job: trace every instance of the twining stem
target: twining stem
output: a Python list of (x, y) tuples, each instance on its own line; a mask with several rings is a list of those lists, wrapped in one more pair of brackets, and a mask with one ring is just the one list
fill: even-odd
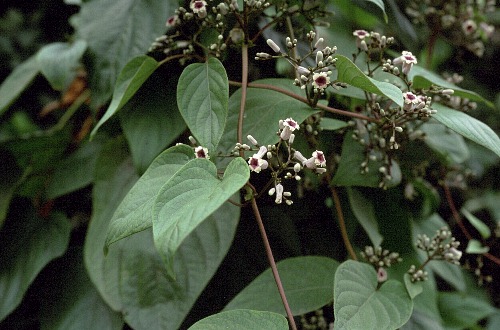
[[(271, 85), (266, 84), (254, 83), (248, 83), (247, 86), (251, 88), (256, 88), (272, 90), (284, 94), (304, 103), (309, 105), (309, 102), (307, 98), (298, 95), (294, 93), (279, 87)], [(329, 107), (318, 103), (316, 107), (328, 112), (336, 114), (364, 120), (371, 122), (378, 122), (379, 120), (375, 118), (368, 117), (361, 114)], [(239, 82), (233, 81), (229, 81), (229, 84), (235, 86), (241, 86), (243, 89), (243, 84)]]
[[(339, 224), (340, 229), (344, 244), (351, 258), (352, 259), (357, 261), (358, 259), (349, 239), (343, 214), (339, 197), (336, 189), (334, 186), (330, 186), (330, 188), (334, 202)], [(328, 175), (328, 181), (331, 181)]]
[[(466, 237), (469, 240), (473, 239), (472, 235), (470, 234), (466, 228), (463, 223), (460, 215), (455, 205), (449, 188), (447, 184), (443, 182), (442, 187), (443, 187), (447, 202), (452, 213), (453, 217), (463, 233)], [(500, 258), (497, 257), (487, 252), (482, 255), (492, 261), (498, 265), (500, 265)]]
[[(242, 135), (243, 133), (243, 121), (247, 94), (248, 76), (248, 44), (243, 44), (241, 49), (242, 53), (242, 73), (241, 94), (240, 109), (238, 118), (237, 135), (237, 142), (241, 144), (243, 139)], [(240, 157), (244, 157), (243, 150), (240, 150)]]
[(292, 330), (297, 330), (294, 318), (288, 303), (283, 287), (273, 255), (270, 245), (263, 223), (255, 198), (253, 198), (251, 202), (253, 212), (255, 216), (263, 241), (270, 266), (280, 295), (287, 315), (288, 317), (290, 326)]

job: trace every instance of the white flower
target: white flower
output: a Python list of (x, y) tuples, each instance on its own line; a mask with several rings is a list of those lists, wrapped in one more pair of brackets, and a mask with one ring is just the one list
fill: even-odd
[(283, 195), (283, 191), (284, 189), (282, 185), (280, 184), (278, 184), (275, 186), (276, 190), (276, 197), (275, 202), (276, 204), (280, 204), (282, 203)]
[(293, 157), (296, 159), (303, 165), (307, 160), (299, 151), (295, 151)]
[(324, 167), (326, 166), (326, 160), (322, 151), (317, 150), (315, 151), (314, 151), (312, 155), (314, 159), (314, 162), (317, 166)]
[(206, 5), (207, 5), (206, 1), (202, 0), (192, 0), (190, 4), (190, 8), (193, 12), (194, 13), (198, 15), (198, 17), (202, 18), (206, 17), (207, 13)]
[(210, 159), (209, 155), (208, 154), (208, 149), (201, 146), (197, 146), (199, 147), (196, 147), (194, 151), (195, 151), (195, 157), (198, 158), (203, 158)]
[(420, 103), (420, 99), (414, 94), (411, 92), (405, 92), (404, 94), (403, 92), (404, 104), (403, 109), (406, 111), (410, 111), (414, 109), (416, 105)]
[(169, 27), (173, 27), (177, 25), (180, 21), (178, 15), (173, 15), (167, 19), (166, 26)]
[(330, 78), (329, 78), (327, 73), (325, 72), (321, 72), (319, 73), (315, 73), (313, 76), (313, 83), (312, 83), (314, 87), (321, 90), (325, 89), (329, 85), (330, 81)]
[(249, 158), (248, 162), (250, 170), (260, 174), (261, 169), (266, 169), (268, 166), (268, 162), (265, 160), (261, 158), (267, 153), (267, 149), (265, 146), (261, 146), (258, 152), (251, 157)]
[(476, 22), (470, 19), (468, 19), (462, 23), (462, 30), (463, 30), (465, 35), (467, 36), (471, 35), (477, 30), (477, 26)]
[[(326, 165), (326, 160), (322, 151), (317, 150), (312, 153), (312, 157), (308, 159), (306, 159), (299, 153), (302, 159), (303, 157), (302, 164), (302, 165), (310, 169), (316, 169), (318, 174), (319, 173), (324, 173), (323, 169), (318, 169), (318, 165), (320, 167), (325, 167)], [(294, 157), (298, 159), (297, 151), (296, 153), (295, 151)]]
[(414, 64), (417, 64), (417, 60), (416, 58), (411, 52), (407, 51), (403, 51), (401, 56), (393, 60), (393, 64), (396, 65), (402, 64), (402, 72), (406, 75), (408, 75), (411, 69)]
[(299, 127), (298, 123), (291, 118), (288, 118), (280, 122), (280, 128), (282, 128), (281, 134), (280, 135), (281, 139), (285, 140), (289, 140), (292, 134), (292, 132), (299, 129)]

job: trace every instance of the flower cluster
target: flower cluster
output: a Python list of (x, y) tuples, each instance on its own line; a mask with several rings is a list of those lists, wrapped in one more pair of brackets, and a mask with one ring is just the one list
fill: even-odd
[[(281, 48), (276, 42), (271, 39), (267, 39), (267, 44), (273, 51), (275, 55), (263, 52), (257, 53), (255, 59), (260, 60), (283, 57), (287, 59), (295, 68), (297, 77), (294, 82), (295, 86), (299, 86), (303, 89), (311, 89), (310, 94), (317, 95), (322, 95), (327, 87), (332, 86), (335, 88), (345, 87), (345, 84), (335, 83), (331, 81), (332, 71), (336, 61), (335, 54), (337, 47), (323, 46), (324, 38), (316, 38), (316, 34), (313, 30), (306, 34), (309, 44), (310, 51), (302, 58), (296, 58), (294, 53), (297, 47), (298, 41), (289, 37), (285, 38), (286, 52), (283, 52)], [(315, 65), (305, 67), (303, 64), (309, 57), (313, 57)]]
[[(432, 260), (443, 260), (456, 265), (460, 265), (459, 261), (462, 255), (461, 251), (457, 249), (460, 244), (452, 235), (451, 231), (446, 226), (436, 231), (436, 234), (431, 238), (424, 234), (418, 235), (416, 246), (427, 254), (427, 260), (423, 265)], [(428, 273), (423, 270), (423, 266), (417, 269), (413, 264), (408, 272), (411, 276), (411, 281), (421, 281), (426, 279)]]
[(352, 33), (356, 38), (356, 43), (357, 47), (360, 51), (367, 52), (374, 50), (382, 50), (387, 47), (394, 43), (394, 37), (387, 37), (377, 32), (368, 32), (364, 30), (356, 30)]
[(435, 33), (437, 33), (455, 45), (464, 47), (479, 57), (483, 56), (484, 52), (484, 42), (490, 38), (494, 31), (494, 27), (485, 22), (486, 14), (495, 10), (495, 0), (479, 1), (462, 1), (458, 2), (446, 1), (434, 1), (426, 0), (424, 1), (410, 1), (406, 9), (406, 13), (413, 18), (414, 23), (426, 25)]
[(246, 144), (237, 143), (233, 151), (236, 156), (241, 151), (256, 151), (253, 155), (249, 157), (247, 162), (251, 172), (260, 173), (264, 170), (271, 170), (273, 179), (273, 185), (268, 192), (270, 196), (275, 196), (275, 203), (280, 204), (284, 202), (288, 205), (294, 204), (291, 198), (291, 193), (285, 190), (283, 184), (283, 180), (290, 179), (301, 180), (299, 173), (303, 168), (307, 168), (318, 174), (326, 172), (326, 159), (324, 153), (319, 150), (315, 150), (310, 158), (304, 157), (299, 151), (295, 150), (291, 147), (295, 139), (295, 131), (300, 129), (299, 123), (291, 118), (287, 118), (278, 122), (279, 128), (277, 134), (280, 139), (278, 143), (274, 145), (261, 146), (258, 142), (252, 135), (246, 136), (252, 147)]
[(377, 270), (377, 277), (379, 283), (384, 282), (387, 278), (387, 273), (385, 269), (396, 263), (403, 261), (397, 252), (390, 252), (389, 250), (383, 249), (379, 246), (375, 247), (370, 246), (366, 246), (364, 251), (360, 252), (361, 256), (368, 262), (374, 266)]

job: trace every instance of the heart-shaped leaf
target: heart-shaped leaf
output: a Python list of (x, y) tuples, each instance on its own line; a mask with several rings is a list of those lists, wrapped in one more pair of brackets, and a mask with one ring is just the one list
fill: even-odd
[(212, 315), (201, 320), (192, 325), (188, 330), (218, 330), (227, 329), (250, 330), (285, 330), (289, 329), (287, 321), (285, 317), (279, 314), (270, 312), (250, 310), (246, 309), (240, 309), (238, 310), (227, 311)]
[(431, 106), (438, 111), (432, 117), (457, 133), (489, 149), (494, 152), (500, 157), (500, 139), (496, 133), (487, 125), (463, 112), (451, 109), (443, 105), (435, 103)]
[(399, 88), (392, 84), (385, 82), (378, 81), (364, 74), (353, 62), (343, 55), (335, 55), (336, 61), (335, 65), (339, 74), (337, 78), (340, 81), (361, 89), (368, 92), (387, 97), (392, 100), (401, 107), (403, 106), (403, 96), (401, 91)]
[(383, 284), (378, 289), (377, 274), (371, 265), (349, 260), (339, 266), (335, 275), (334, 286), (334, 303), (335, 325), (336, 329), (397, 329), (407, 322), (411, 315), (413, 307), (413, 302), (407, 292), (404, 285), (400, 282), (395, 280), (389, 280)]
[[(329, 258), (317, 256), (305, 256), (286, 259), (277, 263), (280, 276), (293, 315), (300, 315), (320, 308), (330, 302), (332, 298), (333, 283), (332, 279), (339, 262)], [(254, 280), (243, 290), (226, 306), (224, 310), (240, 309), (241, 308), (270, 311), (286, 315), (271, 269), (267, 269)]]
[(210, 58), (206, 63), (194, 63), (185, 68), (179, 79), (177, 87), (177, 102), (181, 113), (186, 123), (194, 136), (202, 146), (207, 148), (211, 151), (215, 150), (221, 138), (226, 122), (228, 110), (229, 88), (227, 75), (224, 67), (218, 59), (214, 58)]
[(466, 249), (465, 252), (469, 254), (483, 254), (488, 252), (489, 251), (489, 247), (487, 246), (483, 246), (481, 242), (475, 239), (472, 239), (468, 241), (468, 244)]
[(156, 198), (153, 208), (153, 231), (155, 244), (166, 264), (169, 275), (174, 276), (173, 259), (175, 253), (182, 241), (205, 219), (225, 202), (249, 180), (249, 170), (248, 165), (243, 158), (236, 158), (227, 167), (222, 180), (218, 180), (216, 165), (205, 159), (199, 158), (190, 161), (177, 172), (161, 189)]
[(178, 145), (168, 149), (158, 156), (152, 163), (148, 169), (130, 190), (116, 210), (109, 226), (105, 246), (105, 250), (113, 243), (128, 236), (151, 227), (152, 223), (152, 211), (155, 199), (162, 186), (179, 170), (190, 160), (194, 158), (194, 153), (192, 148), (186, 145)]
[(95, 135), (100, 126), (108, 120), (127, 103), (154, 71), (159, 67), (159, 63), (151, 57), (144, 55), (133, 58), (127, 63), (120, 73), (116, 82), (111, 103), (103, 116), (96, 125), (92, 131), (91, 136)]

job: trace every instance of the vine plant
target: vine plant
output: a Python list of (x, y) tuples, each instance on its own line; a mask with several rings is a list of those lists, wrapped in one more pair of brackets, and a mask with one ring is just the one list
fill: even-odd
[[(16, 156), (22, 141), (59, 138), (68, 134), (67, 121), (82, 107), (96, 110), (94, 128), (85, 123), (78, 127), (79, 136), (90, 136), (70, 157), (72, 170), (76, 159), (93, 159), (91, 178), (69, 186), (59, 178), (69, 175), (54, 168), (52, 178), (35, 194), (52, 219), (43, 232), (58, 231), (59, 248), (31, 273), (35, 276), (47, 261), (64, 253), (70, 230), (64, 215), (50, 203), (93, 182), (92, 215), (82, 252), (89, 279), (78, 284), (92, 287), (100, 309), (109, 315), (107, 328), (120, 328), (124, 320), (131, 328), (190, 329), (246, 328), (250, 329), (327, 328), (329, 323), (336, 329), (374, 329), (468, 327), (496, 312), (487, 299), (473, 296), (461, 298), (473, 285), (460, 267), (464, 251), (499, 266), (500, 259), (488, 250), (492, 230), (464, 207), (459, 213), (449, 187), (462, 183), (468, 151), (463, 136), (500, 156), (500, 139), (490, 127), (466, 113), (478, 106), (493, 106), (476, 93), (457, 87), (457, 76), (445, 79), (430, 70), (439, 33), (455, 26), (471, 41), (460, 45), (480, 56), (493, 28), (484, 21), (485, 13), (494, 9), (494, 3), (475, 1), (442, 7), (410, 2), (408, 14), (420, 23), (432, 22), (431, 43), (425, 52), (427, 68), (420, 66), (421, 59), (396, 37), (355, 27), (346, 34), (335, 29), (337, 13), (330, 12), (331, 6), (340, 11), (356, 6), (349, 1), (313, 1), (195, 0), (182, 2), (180, 7), (167, 6), (173, 15), (166, 19), (167, 32), (156, 37), (145, 55), (125, 56), (107, 108), (102, 108), (111, 92), (100, 69), (113, 57), (101, 59), (105, 50), (92, 39), (100, 29), (86, 28), (104, 1), (84, 1), (73, 21), (76, 31), (73, 43), (49, 45), (13, 72), (0, 89), (3, 113), (22, 91), (14, 86), (24, 79), (23, 89), (41, 71), (54, 89), (64, 91), (78, 79), (88, 82), (53, 129), (35, 130), (5, 140), (6, 149), (13, 153), (21, 173), (10, 185), (9, 200), (39, 172), (33, 158)], [(209, 317), (197, 317), (195, 304), (199, 304), (230, 247), (250, 238), (235, 234), (239, 218), (243, 222), (254, 218), (270, 267), (224, 304)], [(296, 214), (301, 214), (302, 227), (312, 226), (317, 217), (328, 217), (320, 231), (330, 232), (317, 244), (335, 246), (335, 251), (310, 248), (313, 237), (291, 238), (269, 238), (266, 228), (282, 226)], [(24, 290), (1, 289), (7, 300), (0, 304), (0, 316), (5, 317), (16, 307), (33, 277), (24, 284)], [(298, 252), (276, 264), (273, 251), (288, 240), (299, 246)], [(58, 305), (59, 315), (47, 323), (61, 326), (77, 309)], [(449, 225), (438, 212), (440, 189), (452, 216)], [(127, 1), (124, 7), (132, 4), (149, 14), (169, 1), (155, 1), (154, 9), (147, 9), (147, 1)], [(355, 8), (376, 8), (388, 23), (383, 1), (365, 1)], [(479, 239), (470, 234), (463, 217), (483, 236)], [(454, 290), (436, 292), (436, 285), (447, 285)], [(73, 78), (76, 63), (85, 74)], [(446, 27), (436, 28), (436, 14)], [(315, 322), (303, 315), (316, 311)], [(402, 16), (394, 1), (390, 1), (393, 11)], [(329, 309), (333, 309), (333, 318), (322, 316)], [(320, 199), (320, 204), (306, 205), (313, 199)], [(114, 125), (118, 116), (122, 134)], [(458, 316), (468, 308), (467, 318)], [(7, 276), (1, 283), (13, 283)], [(167, 104), (168, 112), (158, 111)]]

